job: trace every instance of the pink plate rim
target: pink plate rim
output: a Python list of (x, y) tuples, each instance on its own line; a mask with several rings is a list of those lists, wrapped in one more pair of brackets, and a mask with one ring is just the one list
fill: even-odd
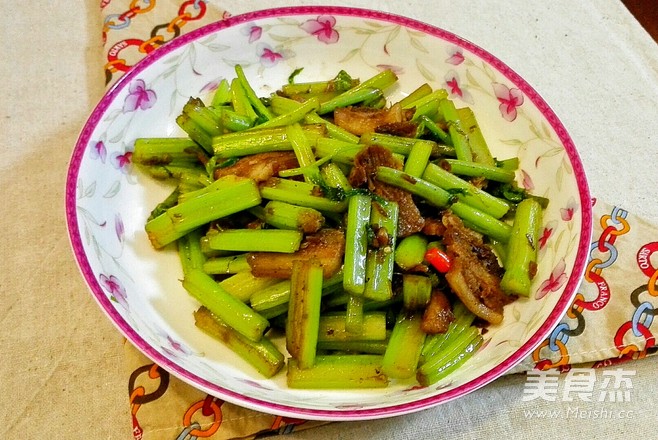
[[(66, 217), (70, 243), (78, 266), (91, 292), (101, 308), (125, 337), (146, 356), (163, 368), (191, 385), (211, 394), (236, 404), (272, 414), (316, 420), (361, 420), (382, 418), (411, 413), (447, 402), (471, 392), (493, 381), (515, 366), (537, 346), (559, 322), (572, 301), (585, 270), (592, 231), (592, 218), (591, 199), (585, 173), (575, 146), (562, 123), (544, 100), (526, 81), (500, 60), (482, 48), (450, 32), (417, 20), (394, 14), (366, 9), (336, 6), (304, 6), (266, 9), (234, 16), (205, 26), (181, 36), (162, 46), (139, 62), (114, 85), (98, 103), (83, 128), (73, 150), (66, 181), (65, 202)], [(404, 26), (439, 38), (474, 53), (494, 67), (518, 87), (537, 107), (550, 123), (565, 147), (578, 184), (582, 219), (580, 239), (573, 271), (553, 312), (531, 338), (504, 361), (485, 374), (445, 393), (407, 403), (378, 408), (341, 410), (323, 410), (299, 408), (248, 397), (211, 383), (181, 367), (158, 352), (133, 330), (115, 309), (96, 279), (84, 252), (76, 214), (76, 186), (82, 158), (95, 127), (118, 93), (123, 89), (139, 74), (167, 54), (191, 42), (221, 30), (254, 20), (306, 14), (329, 14), (379, 20)]]

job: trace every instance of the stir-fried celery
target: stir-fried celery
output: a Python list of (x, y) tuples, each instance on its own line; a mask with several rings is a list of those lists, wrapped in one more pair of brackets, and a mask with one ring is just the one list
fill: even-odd
[[(474, 323), (477, 317), (495, 326), (502, 318), (502, 308), (493, 310), (478, 293), (484, 282), (471, 266), (479, 264), (487, 276), (486, 287), (503, 302), (528, 297), (537, 263), (537, 242), (546, 200), (527, 193), (514, 184), (519, 158), (494, 159), (472, 108), (456, 106), (445, 90), (424, 83), (393, 104), (387, 104), (388, 92), (397, 81), (396, 73), (386, 69), (362, 81), (341, 70), (333, 79), (295, 82), (301, 70), (270, 96), (260, 96), (239, 64), (232, 80), (222, 79), (208, 101), (192, 96), (175, 120), (186, 136), (136, 139), (132, 161), (149, 176), (176, 184), (167, 197), (154, 208), (144, 228), (154, 248), (161, 249), (176, 243), (183, 272), (182, 285), (200, 305), (194, 316), (197, 327), (232, 350), (266, 378), (280, 373), (287, 361), (287, 383), (292, 388), (326, 389), (386, 387), (391, 381), (414, 382), (427, 386), (442, 380), (476, 353), (486, 337)], [(354, 125), (345, 121), (346, 115), (371, 122)]]
[(367, 231), (367, 226), (370, 220), (371, 204), (371, 198), (366, 195), (357, 194), (349, 198), (347, 215), (346, 234), (346, 240), (349, 244), (345, 251), (344, 278), (344, 287), (347, 292), (353, 295), (362, 295), (365, 289), (366, 279), (366, 264), (368, 240)]

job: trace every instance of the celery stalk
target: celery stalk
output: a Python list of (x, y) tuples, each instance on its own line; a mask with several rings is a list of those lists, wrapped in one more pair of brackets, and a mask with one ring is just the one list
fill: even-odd
[(293, 253), (299, 249), (303, 236), (301, 231), (293, 230), (271, 229), (229, 229), (221, 231), (209, 238), (209, 245), (211, 249), (245, 252), (272, 252)]
[(217, 316), (212, 313), (204, 306), (194, 312), (195, 325), (208, 335), (224, 344), (253, 367), (266, 378), (272, 377), (284, 367), (285, 363), (285, 357), (268, 338), (263, 338), (258, 342), (252, 341), (233, 329)]
[(506, 250), (505, 271), (501, 281), (501, 289), (511, 295), (529, 296), (532, 279), (537, 265), (538, 242), (542, 219), (542, 208), (535, 199), (525, 199), (517, 205), (514, 221)]
[(259, 342), (269, 327), (269, 322), (263, 317), (237, 298), (233, 296), (224, 289), (210, 276), (199, 270), (186, 273), (182, 282), (184, 288), (205, 307), (217, 316), (229, 326), (250, 340)]
[(495, 240), (505, 243), (509, 241), (512, 227), (508, 224), (484, 212), (462, 202), (459, 201), (452, 204), (450, 207), (454, 214), (461, 218), (466, 226), (474, 230)]
[(346, 243), (350, 244), (346, 246), (344, 260), (344, 287), (347, 292), (353, 295), (362, 295), (365, 289), (366, 275), (366, 262), (368, 242), (367, 229), (370, 218), (371, 206), (371, 200), (369, 196), (360, 194), (355, 194), (348, 199), (346, 234)]
[(210, 191), (205, 192), (197, 197), (191, 198), (168, 209), (162, 214), (146, 223), (145, 229), (153, 247), (161, 248), (181, 237), (196, 228), (209, 222), (260, 204), (261, 198), (257, 187), (253, 180), (241, 178), (232, 178), (226, 179), (222, 178), (214, 182)]
[(363, 331), (364, 321), (364, 311), (363, 309), (365, 300), (362, 295), (348, 295), (346, 306), (346, 311), (343, 316), (345, 319), (345, 330), (351, 333), (358, 334)]
[(231, 100), (230, 82), (226, 79), (222, 79), (219, 84), (212, 97), (211, 101), (210, 106), (215, 108), (230, 104)]
[(393, 295), (392, 282), (394, 271), (394, 251), (396, 243), (399, 208), (396, 202), (388, 201), (373, 201), (371, 204), (370, 223), (371, 227), (376, 234), (381, 234), (381, 231), (385, 231), (385, 236), (389, 238), (387, 243), (379, 243), (378, 248), (369, 250), (366, 260), (366, 281), (363, 296), (376, 301), (382, 301), (390, 299)]
[(286, 113), (273, 117), (269, 120), (257, 126), (260, 129), (278, 127), (284, 127), (302, 121), (308, 113), (318, 110), (320, 105), (317, 98), (312, 98), (300, 105), (296, 108)]
[(296, 260), (293, 264), (288, 315), (286, 326), (286, 347), (301, 369), (307, 369), (313, 367), (316, 355), (319, 327), (323, 277), (323, 268), (317, 260)]
[(404, 307), (408, 310), (423, 310), (429, 301), (432, 293), (432, 286), (431, 279), (427, 276), (415, 274), (403, 274), (402, 281), (402, 291)]
[(179, 256), (184, 274), (194, 270), (198, 270), (202, 269), (206, 261), (206, 256), (202, 253), (200, 242), (203, 233), (200, 228), (192, 231), (177, 240), (177, 244)]
[(254, 124), (258, 117), (258, 116), (250, 102), (244, 89), (239, 79), (235, 77), (231, 82), (230, 86), (231, 100), (232, 107), (237, 114), (245, 117)]
[(286, 127), (286, 134), (292, 146), (299, 164), (302, 168), (305, 181), (319, 186), (324, 183), (320, 174), (319, 166), (315, 162), (315, 154), (312, 149), (311, 144), (305, 136), (302, 128), (300, 124), (295, 122)]
[(435, 142), (430, 140), (422, 140), (414, 138), (410, 138), (382, 133), (364, 133), (360, 138), (360, 143), (367, 145), (378, 145), (387, 148), (395, 153), (407, 156), (409, 155), (413, 146), (418, 143), (424, 143), (431, 147), (431, 156), (436, 156), (443, 155), (446, 147), (439, 145)]
[(235, 65), (235, 71), (238, 79), (249, 101), (253, 108), (259, 116), (265, 120), (270, 120), (274, 117), (267, 107), (263, 103), (257, 95), (251, 86), (247, 78), (241, 65)]
[(500, 219), (510, 210), (510, 204), (506, 201), (496, 197), (479, 188), (467, 181), (447, 171), (436, 164), (431, 163), (427, 165), (422, 176), (423, 179), (447, 191), (454, 193), (456, 198), (464, 203), (488, 214), (495, 218)]
[(452, 140), (449, 134), (444, 131), (438, 124), (431, 119), (424, 115), (419, 117), (420, 123), (434, 136), (439, 139), (440, 142), (444, 143), (447, 147), (443, 147), (443, 154), (446, 156), (455, 156), (454, 148), (452, 148)]
[(468, 162), (455, 159), (445, 159), (440, 162), (440, 167), (453, 174), (470, 177), (480, 177), (488, 180), (505, 183), (512, 182), (515, 178), (514, 169), (509, 169), (501, 167), (474, 162)]
[(319, 326), (318, 342), (335, 341), (352, 341), (381, 340), (385, 340), (387, 336), (386, 325), (386, 313), (381, 311), (374, 311), (363, 313), (362, 318), (363, 319), (360, 331), (356, 332), (348, 330), (348, 319), (344, 313), (326, 314), (321, 316)]
[(324, 102), (321, 107), (319, 114), (328, 113), (338, 107), (354, 104), (363, 100), (362, 94), (369, 89), (378, 89), (383, 91), (392, 85), (397, 81), (397, 77), (393, 71), (389, 70), (385, 70), (362, 82), (356, 86), (346, 91), (329, 101)]
[(294, 359), (289, 359), (287, 371), (287, 383), (290, 388), (315, 389), (348, 389), (371, 388), (384, 388), (388, 386), (388, 377), (381, 371), (382, 355), (360, 355), (323, 355), (317, 357), (314, 367), (306, 369), (300, 367), (299, 363)]
[[(223, 158), (236, 157), (266, 152), (279, 151), (291, 151), (293, 148), (287, 135), (285, 127), (262, 128), (261, 130), (257, 125), (254, 129), (225, 134), (218, 136), (212, 137), (210, 142), (212, 150), (217, 158)], [(308, 125), (303, 127), (304, 134), (312, 141), (325, 135), (326, 129), (323, 125)]]
[(270, 225), (282, 229), (298, 230), (308, 234), (317, 232), (325, 223), (325, 219), (321, 212), (312, 208), (294, 205), (276, 200), (271, 200), (265, 206), (263, 220)]
[(403, 238), (399, 242), (395, 248), (394, 259), (397, 265), (404, 270), (409, 270), (423, 263), (425, 254), (427, 250), (428, 240), (423, 234), (414, 234)]
[(429, 84), (424, 83), (408, 95), (401, 99), (397, 104), (401, 106), (404, 109), (410, 109), (414, 107), (417, 100), (431, 94), (433, 90)]
[(263, 289), (271, 286), (279, 282), (281, 280), (270, 278), (253, 276), (250, 271), (244, 271), (235, 274), (219, 282), (219, 285), (229, 293), (243, 302), (247, 304), (253, 294), (259, 292)]
[(233, 274), (250, 270), (250, 266), (247, 262), (246, 254), (242, 254), (238, 255), (232, 255), (207, 258), (202, 267), (204, 271), (209, 274)]
[(469, 330), (460, 335), (450, 346), (446, 347), (445, 352), (441, 352), (419, 367), (416, 376), (419, 383), (423, 386), (429, 386), (446, 377), (473, 356), (484, 340), (476, 328), (470, 326)]
[(347, 207), (346, 201), (338, 201), (332, 200), (317, 194), (317, 186), (308, 183), (276, 178), (271, 178), (260, 187), (260, 192), (263, 199), (280, 201), (299, 206), (310, 207), (322, 212), (343, 212)]
[(140, 138), (135, 140), (132, 158), (133, 163), (142, 165), (151, 166), (158, 165), (185, 166), (196, 165), (199, 161), (199, 157), (205, 155), (204, 150), (200, 148), (198, 144), (189, 138)]
[(382, 367), (382, 371), (389, 377), (397, 379), (407, 379), (413, 377), (416, 373), (422, 347), (427, 335), (421, 330), (422, 312), (411, 312), (403, 310), (398, 317), (390, 337), (388, 346), (383, 358)]
[(473, 153), (466, 133), (462, 125), (459, 114), (454, 104), (454, 102), (448, 99), (444, 99), (440, 101), (439, 110), (445, 120), (448, 124), (448, 131), (450, 135), (452, 145), (454, 146), (456, 157), (461, 160), (468, 161), (473, 161)]
[(472, 155), (473, 162), (491, 166), (495, 163), (492, 155), (473, 112), (468, 106), (457, 110), (461, 123), (461, 128), (466, 132)]
[(410, 175), (419, 178), (422, 176), (425, 169), (428, 164), (432, 151), (432, 146), (426, 142), (415, 142), (411, 148), (404, 165), (404, 171)]
[(381, 181), (405, 190), (426, 200), (433, 205), (440, 208), (448, 206), (452, 202), (453, 197), (450, 193), (423, 179), (415, 178), (402, 171), (387, 167), (378, 167), (376, 175), (376, 178)]

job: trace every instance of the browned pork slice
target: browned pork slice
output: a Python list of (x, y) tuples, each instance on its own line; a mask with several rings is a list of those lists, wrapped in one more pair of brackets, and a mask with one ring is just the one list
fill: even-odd
[(239, 158), (237, 162), (229, 166), (215, 169), (214, 175), (215, 179), (231, 174), (253, 179), (257, 182), (262, 182), (274, 176), (278, 176), (278, 172), (288, 169), (299, 167), (297, 159), (294, 152), (290, 151), (279, 151), (273, 152), (260, 153)]
[(434, 289), (424, 312), (421, 324), (421, 328), (425, 333), (430, 334), (446, 333), (449, 325), (455, 319), (449, 299), (441, 290)]
[(399, 205), (398, 236), (403, 237), (421, 231), (424, 225), (425, 221), (413, 200), (412, 196), (409, 192), (379, 181), (375, 178), (377, 167), (382, 166), (398, 169), (402, 169), (402, 163), (393, 156), (390, 150), (381, 146), (373, 145), (365, 148), (356, 155), (354, 165), (349, 176), (350, 183), (355, 187), (366, 187), (371, 191), (387, 200), (394, 201)]
[(436, 236), (441, 237), (444, 235), (446, 228), (441, 219), (429, 217), (425, 217), (425, 222), (422, 231), (423, 234), (429, 236)]
[(386, 109), (378, 109), (366, 107), (349, 107), (337, 108), (334, 112), (334, 123), (340, 127), (358, 136), (365, 133), (377, 131), (378, 127), (385, 125), (407, 122), (413, 115), (413, 110), (411, 111), (402, 109), (400, 105), (396, 104)]
[(299, 250), (293, 253), (261, 252), (248, 253), (247, 260), (253, 276), (286, 279), (291, 277), (293, 261), (315, 259), (319, 261), (323, 268), (323, 272), (325, 279), (334, 275), (342, 268), (345, 246), (345, 237), (342, 230), (326, 228), (315, 234), (306, 236)]
[(443, 217), (443, 222), (446, 227), (443, 240), (447, 251), (452, 260), (451, 267), (445, 277), (452, 291), (456, 294), (469, 310), (479, 317), (493, 324), (501, 323), (503, 316), (503, 307), (517, 298), (501, 291), (500, 282), (503, 271), (493, 250), (483, 242), (482, 235), (464, 226), (462, 220), (450, 212), (446, 212)]
[(416, 136), (418, 129), (418, 124), (414, 122), (408, 121), (401, 122), (389, 123), (381, 125), (376, 128), (377, 133), (385, 134), (402, 137), (407, 137), (412, 138)]

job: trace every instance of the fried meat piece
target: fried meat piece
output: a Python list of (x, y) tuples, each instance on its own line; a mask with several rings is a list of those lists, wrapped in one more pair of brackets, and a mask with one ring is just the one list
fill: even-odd
[(398, 123), (407, 122), (413, 115), (413, 110), (411, 113), (407, 110), (402, 109), (401, 106), (396, 104), (386, 109), (379, 109), (367, 107), (349, 107), (337, 108), (334, 112), (334, 123), (340, 127), (358, 136), (370, 132), (375, 132), (379, 126)]
[(440, 219), (433, 218), (429, 217), (425, 217), (425, 222), (422, 231), (423, 234), (429, 236), (436, 236), (441, 237), (444, 235), (446, 228)]
[(425, 222), (410, 193), (406, 191), (376, 180), (375, 176), (378, 167), (383, 166), (402, 170), (402, 165), (392, 154), (390, 150), (381, 146), (371, 145), (359, 152), (355, 158), (353, 167), (348, 178), (353, 187), (366, 187), (371, 191), (387, 200), (396, 202), (399, 208), (398, 231), (398, 236), (403, 237), (421, 231)]
[(461, 220), (450, 212), (445, 212), (443, 218), (443, 222), (446, 227), (443, 242), (452, 261), (450, 270), (445, 277), (452, 290), (461, 300), (469, 310), (479, 317), (493, 324), (496, 324), (503, 320), (503, 306), (514, 301), (516, 297), (508, 295), (501, 290), (500, 283), (503, 271), (493, 250), (483, 242), (482, 235), (464, 226)]
[(283, 279), (291, 278), (293, 261), (298, 260), (315, 259), (319, 260), (323, 268), (324, 277), (329, 278), (338, 272), (342, 266), (345, 247), (345, 237), (343, 231), (336, 229), (321, 229), (318, 233), (306, 236), (299, 250), (293, 253), (261, 252), (248, 253), (247, 260), (253, 275), (257, 277), (267, 277)]
[(455, 319), (449, 299), (441, 290), (433, 289), (430, 300), (426, 307), (422, 317), (421, 328), (426, 334), (433, 334), (446, 333), (448, 329), (449, 324), (455, 320)]
[(388, 123), (381, 125), (376, 128), (376, 132), (379, 133), (402, 137), (407, 137), (412, 138), (416, 136), (418, 129), (418, 124), (414, 122), (406, 121), (401, 122)]
[(257, 182), (261, 182), (266, 180), (271, 177), (278, 176), (278, 172), (288, 169), (299, 167), (297, 159), (294, 152), (289, 151), (272, 152), (260, 153), (243, 157), (238, 160), (235, 164), (225, 167), (215, 169), (214, 174), (215, 179), (231, 174), (253, 179)]

